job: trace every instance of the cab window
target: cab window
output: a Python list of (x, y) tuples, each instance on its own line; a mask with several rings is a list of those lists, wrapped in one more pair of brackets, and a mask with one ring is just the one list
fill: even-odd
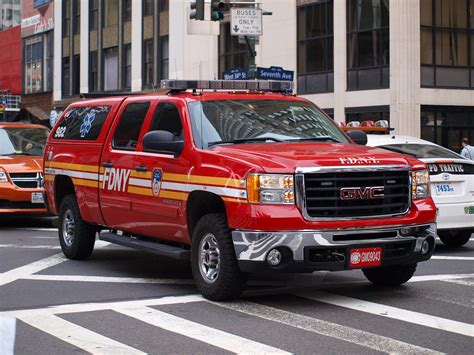
[(183, 137), (182, 133), (183, 131), (182, 124), (178, 108), (173, 104), (168, 102), (164, 102), (159, 104), (154, 114), (152, 122), (149, 131), (160, 130), (171, 132), (175, 136), (175, 140), (181, 140)]
[(123, 112), (114, 134), (112, 145), (114, 149), (125, 150), (136, 150), (140, 131), (150, 106), (150, 102), (138, 102), (136, 103), (132, 103), (127, 106)]
[(58, 126), (57, 126), (53, 135), (54, 139), (69, 140), (84, 140), (89, 141), (97, 139), (101, 131), (106, 118), (111, 108), (110, 106), (90, 106), (88, 107), (72, 107), (67, 110)]

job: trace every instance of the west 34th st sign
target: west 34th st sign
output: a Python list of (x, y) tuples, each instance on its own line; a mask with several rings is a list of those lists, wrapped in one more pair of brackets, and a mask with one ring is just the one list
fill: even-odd
[(231, 8), (231, 34), (236, 36), (240, 35), (242, 36), (246, 35), (251, 36), (259, 36), (263, 34), (262, 25), (262, 10), (253, 8)]

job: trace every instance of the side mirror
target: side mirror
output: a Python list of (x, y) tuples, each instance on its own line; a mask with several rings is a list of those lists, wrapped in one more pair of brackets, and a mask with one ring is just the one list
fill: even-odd
[(365, 132), (360, 130), (350, 130), (346, 132), (353, 141), (355, 143), (361, 145), (366, 145), (368, 140), (367, 141), (367, 136)]
[(184, 141), (180, 140), (176, 142), (175, 137), (172, 132), (160, 130), (155, 131), (151, 131), (145, 134), (143, 138), (142, 144), (145, 152), (157, 153), (164, 154), (173, 154), (177, 156), (182, 152), (184, 145)]

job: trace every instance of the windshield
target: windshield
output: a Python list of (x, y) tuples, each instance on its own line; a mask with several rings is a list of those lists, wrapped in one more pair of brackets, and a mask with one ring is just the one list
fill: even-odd
[(39, 128), (13, 127), (11, 128), (0, 128), (0, 155), (35, 155), (42, 156), (43, 154), (45, 143), (49, 133), (49, 130), (45, 128)]
[(196, 145), (201, 148), (208, 148), (218, 144), (234, 144), (288, 141), (321, 141), (350, 143), (344, 134), (333, 122), (311, 103), (286, 100), (219, 100), (217, 101), (198, 101), (189, 103), (194, 140)]
[(463, 159), (461, 156), (443, 147), (435, 145), (409, 144), (395, 144), (391, 145), (387, 145), (379, 146), (381, 148), (400, 153), (410, 155), (418, 159), (442, 158), (451, 159)]

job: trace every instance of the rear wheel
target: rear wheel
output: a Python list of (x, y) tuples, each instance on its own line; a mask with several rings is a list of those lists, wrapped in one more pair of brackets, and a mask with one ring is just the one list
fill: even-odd
[(387, 286), (397, 286), (407, 282), (412, 277), (416, 270), (417, 264), (398, 265), (388, 266), (379, 268), (363, 269), (363, 272), (367, 279), (374, 284), (378, 285)]
[(446, 230), (444, 231), (438, 231), (438, 235), (440, 239), (446, 246), (451, 247), (460, 247), (467, 243), (469, 240), (473, 232), (472, 230)]
[(193, 234), (191, 253), (191, 266), (194, 279), (199, 290), (205, 298), (216, 301), (221, 301), (228, 300), (239, 297), (245, 289), (246, 279), (244, 274), (240, 272), (237, 261), (230, 231), (228, 227), (225, 214), (215, 214), (204, 215), (197, 224)]
[(65, 256), (71, 259), (84, 259), (89, 257), (93, 250), (95, 242), (96, 228), (93, 226), (87, 223), (82, 219), (75, 195), (68, 195), (62, 201), (59, 213), (58, 229), (61, 248)]

